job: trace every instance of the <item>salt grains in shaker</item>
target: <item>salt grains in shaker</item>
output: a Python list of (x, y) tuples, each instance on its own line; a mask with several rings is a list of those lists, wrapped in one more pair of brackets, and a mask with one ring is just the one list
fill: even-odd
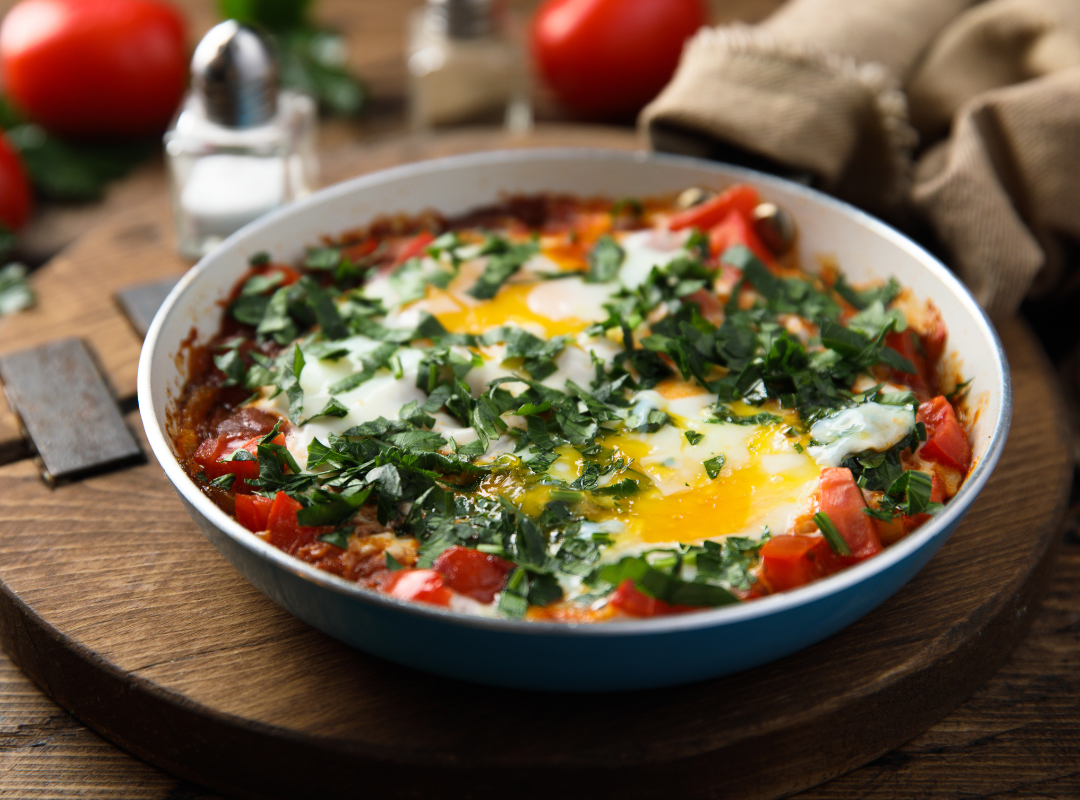
[(532, 124), (525, 61), (511, 32), (499, 0), (428, 0), (424, 6), (415, 10), (412, 17), (407, 57), (410, 94), (410, 122), (414, 131), (463, 124), (501, 124), (516, 132), (528, 131)]
[(230, 20), (211, 28), (196, 49), (191, 63), (192, 87), (177, 116), (164, 138), (170, 174), (178, 250), (187, 257), (200, 257), (234, 231), (263, 214), (310, 192), (318, 179), (314, 140), (316, 115), (315, 103), (307, 96), (279, 89), (276, 63), (267, 41), (256, 31)]

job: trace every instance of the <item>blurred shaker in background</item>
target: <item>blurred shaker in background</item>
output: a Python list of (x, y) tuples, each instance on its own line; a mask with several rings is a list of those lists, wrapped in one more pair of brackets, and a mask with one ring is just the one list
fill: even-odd
[(314, 102), (305, 95), (279, 90), (277, 63), (268, 43), (257, 31), (230, 20), (211, 28), (196, 49), (191, 62), (192, 86), (174, 122), (164, 137), (170, 176), (178, 248), (184, 256), (199, 258), (236, 230), (265, 213), (311, 192), (318, 178), (315, 145), (316, 110)]
[(532, 125), (526, 62), (500, 0), (428, 0), (412, 15), (407, 53), (410, 97), (410, 124), (415, 131), (457, 124), (502, 124), (512, 131), (527, 131)]

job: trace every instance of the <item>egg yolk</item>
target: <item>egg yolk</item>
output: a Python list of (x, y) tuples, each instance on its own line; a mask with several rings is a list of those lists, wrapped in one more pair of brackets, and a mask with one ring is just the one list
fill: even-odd
[[(802, 509), (808, 488), (815, 486), (820, 470), (810, 457), (781, 444), (776, 435), (783, 425), (770, 425), (749, 434), (750, 460), (736, 468), (724, 467), (716, 477), (711, 479), (695, 453), (683, 453), (667, 464), (648, 461), (655, 448), (648, 441), (620, 434), (609, 435), (603, 443), (612, 449), (612, 459), (622, 457), (628, 461), (630, 469), (609, 479), (612, 483), (629, 478), (639, 478), (640, 491), (629, 496), (602, 498), (600, 507), (590, 508), (587, 517), (595, 521), (618, 520), (625, 530), (615, 538), (624, 544), (690, 543), (731, 534), (756, 535), (767, 524), (787, 525), (787, 516)], [(517, 504), (526, 514), (539, 515), (552, 497), (553, 486), (532, 482), (523, 472), (518, 470), (490, 475), (482, 484), (481, 493), (493, 497), (500, 495)], [(587, 462), (571, 447), (560, 447), (560, 458), (550, 467), (547, 475), (569, 483), (582, 474)], [(674, 477), (686, 488), (665, 494), (658, 486), (671, 484)]]
[(535, 282), (525, 283), (509, 283), (501, 287), (495, 298), (480, 302), (462, 297), (448, 291), (429, 286), (426, 306), (446, 329), (453, 333), (481, 334), (493, 328), (503, 325), (514, 325), (544, 335), (548, 338), (560, 335), (577, 333), (590, 325), (592, 321), (571, 317), (552, 319), (538, 314), (529, 307), (528, 296), (536, 287)]
[(817, 479), (819, 470), (806, 458), (806, 464), (782, 474), (773, 474), (758, 461), (676, 494), (665, 496), (654, 490), (624, 500), (622, 519), (628, 524), (630, 534), (647, 543), (679, 542), (694, 542), (702, 539), (744, 532), (758, 520), (777, 507), (799, 503), (808, 483)]
[(706, 538), (744, 532), (776, 507), (798, 503), (807, 485), (818, 477), (818, 470), (812, 459), (787, 448), (780, 450), (775, 443), (778, 424), (754, 430), (747, 439), (749, 461), (735, 467), (727, 465), (712, 479), (699, 459), (703, 455), (685, 450), (674, 459), (655, 460), (655, 447), (642, 439), (623, 436), (610, 437), (625, 456), (633, 460), (633, 468), (649, 477), (657, 485), (683, 484), (686, 489), (665, 494), (655, 488), (624, 498), (620, 504), (618, 518), (628, 526), (628, 535), (648, 543), (680, 541), (691, 542)]

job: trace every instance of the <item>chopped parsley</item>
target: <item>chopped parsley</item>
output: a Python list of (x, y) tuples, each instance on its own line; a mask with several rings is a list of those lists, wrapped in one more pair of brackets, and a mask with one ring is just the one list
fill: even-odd
[(589, 269), (586, 275), (586, 281), (592, 283), (604, 283), (612, 281), (617, 277), (625, 255), (623, 250), (610, 235), (604, 235), (599, 238), (590, 252), (588, 257)]
[(494, 297), (503, 283), (518, 271), (528, 259), (539, 251), (535, 242), (513, 243), (498, 236), (491, 236), (484, 242), (479, 254), (488, 256), (484, 271), (473, 286), (467, 293), (477, 299), (490, 299)]
[(714, 479), (718, 477), (726, 461), (724, 454), (720, 454), (704, 461), (703, 465), (710, 479)]
[(815, 523), (823, 535), (833, 552), (839, 555), (851, 555), (851, 551), (849, 546), (837, 529), (829, 516), (823, 512), (817, 512), (813, 518)]
[(616, 563), (603, 566), (588, 578), (593, 586), (606, 584), (610, 587), (616, 587), (628, 578), (639, 591), (671, 605), (712, 607), (739, 603), (737, 597), (719, 581), (712, 581), (702, 575), (703, 580), (687, 580), (680, 577), (682, 558), (675, 558), (671, 567), (663, 568), (652, 565), (645, 556), (625, 557)]

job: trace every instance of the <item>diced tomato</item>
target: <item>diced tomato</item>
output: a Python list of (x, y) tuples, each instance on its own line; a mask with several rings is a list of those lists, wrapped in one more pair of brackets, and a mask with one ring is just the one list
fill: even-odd
[(297, 513), (303, 506), (283, 492), (278, 491), (269, 510), (267, 522), (267, 529), (270, 535), (268, 541), (276, 547), (293, 554), (299, 547), (312, 543), (322, 530), (321, 528), (300, 526), (297, 520)]
[(956, 418), (954, 410), (946, 398), (942, 396), (938, 396), (919, 406), (917, 417), (927, 428), (928, 439), (922, 446), (918, 454), (924, 459), (966, 472), (971, 462), (971, 448), (966, 433)]
[(934, 313), (930, 322), (928, 331), (920, 335), (920, 340), (929, 363), (934, 363), (940, 359), (944, 352), (947, 335), (947, 328), (940, 316), (936, 313), (936, 309), (931, 309)]
[(870, 557), (883, 549), (871, 517), (864, 513), (866, 502), (849, 468), (824, 468), (820, 480), (820, 510), (828, 516), (851, 550), (851, 556), (842, 559), (856, 561)]
[(826, 553), (832, 553), (823, 536), (816, 534), (792, 534), (772, 537), (762, 546), (761, 553), (763, 568), (763, 575), (774, 591), (784, 591), (804, 585), (825, 575), (832, 571)]
[(268, 520), (273, 500), (258, 495), (237, 494), (235, 498), (235, 513), (238, 521), (251, 532), (260, 532), (268, 529)]
[(438, 572), (428, 569), (402, 569), (392, 574), (382, 587), (383, 592), (398, 599), (416, 601), (445, 606), (449, 605), (452, 595)]
[(394, 262), (396, 264), (400, 264), (411, 258), (422, 256), (425, 250), (429, 244), (434, 241), (435, 237), (430, 231), (422, 231), (399, 246)]
[(919, 395), (926, 397), (931, 393), (931, 374), (927, 360), (920, 348), (920, 341), (910, 328), (902, 332), (892, 332), (887, 335), (885, 342), (886, 346), (894, 350), (913, 364), (916, 369), (916, 373), (905, 373), (898, 370), (892, 370), (898, 379), (912, 388)]
[[(196, 451), (193, 458), (210, 480), (232, 473), (239, 479), (232, 487), (234, 492), (249, 492), (250, 490), (243, 481), (259, 478), (259, 465), (257, 460), (243, 461), (232, 460), (227, 462), (222, 460), (239, 449), (243, 449), (255, 456), (262, 437), (258, 436), (252, 438), (239, 447), (232, 446), (235, 440), (223, 434), (215, 438), (205, 440)], [(275, 444), (285, 444), (284, 435), (280, 434), (271, 441)]]
[(633, 616), (648, 617), (668, 614), (681, 613), (697, 610), (699, 607), (684, 605), (674, 605), (653, 597), (643, 592), (636, 587), (631, 579), (625, 579), (612, 594), (609, 601), (611, 606)]
[(204, 471), (208, 468), (215, 469), (217, 460), (222, 457), (228, 444), (226, 436), (221, 435), (215, 438), (210, 438), (203, 441), (198, 447), (194, 454), (193, 459), (202, 467)]
[(453, 546), (442, 553), (434, 562), (433, 569), (442, 576), (444, 582), (450, 589), (484, 603), (490, 603), (505, 584), (507, 576), (514, 568), (513, 564), (497, 556), (462, 546)]
[(342, 255), (354, 263), (372, 254), (378, 247), (380, 243), (380, 239), (376, 236), (370, 236), (360, 242), (348, 246), (342, 249)]
[(650, 596), (637, 589), (631, 579), (626, 578), (617, 588), (610, 598), (610, 604), (628, 614), (641, 617), (648, 617), (670, 613), (672, 607), (665, 602)]
[(673, 231), (694, 227), (704, 231), (720, 223), (734, 211), (739, 212), (745, 220), (751, 220), (755, 207), (760, 203), (756, 189), (748, 185), (736, 184), (711, 199), (676, 214), (668, 219), (668, 228)]
[(774, 261), (774, 256), (759, 238), (749, 221), (741, 212), (736, 210), (731, 212), (718, 224), (709, 230), (709, 240), (710, 252), (714, 257), (719, 258), (723, 256), (724, 252), (734, 245), (743, 245), (749, 249), (766, 264), (771, 265)]
[(231, 473), (244, 480), (258, 477), (259, 470), (258, 461), (225, 461), (221, 460), (232, 453), (236, 449), (248, 449), (245, 447), (241, 448), (231, 447), (229, 438), (223, 434), (213, 439), (209, 439), (203, 442), (196, 451), (193, 458), (200, 466), (208, 478), (212, 480)]
[(936, 503), (943, 503), (945, 499), (945, 491), (943, 483), (936, 474), (932, 474), (932, 485), (930, 497), (931, 502)]

